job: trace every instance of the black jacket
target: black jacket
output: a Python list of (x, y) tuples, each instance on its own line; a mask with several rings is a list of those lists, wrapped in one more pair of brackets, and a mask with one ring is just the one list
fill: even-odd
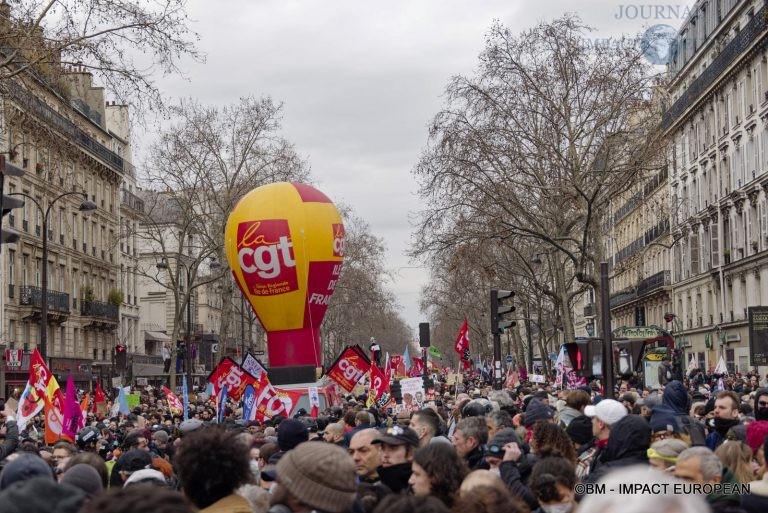
[(533, 511), (539, 507), (536, 497), (524, 483), (521, 474), (520, 469), (516, 463), (511, 461), (503, 461), (499, 467), (501, 477), (511, 492), (513, 496), (522, 499), (529, 507)]
[(6, 434), (5, 441), (1, 447), (0, 445), (0, 461), (4, 459), (16, 450), (19, 440), (19, 432), (16, 420), (9, 420), (5, 422)]
[(642, 416), (630, 414), (621, 419), (612, 426), (606, 448), (601, 453), (588, 477), (586, 482), (597, 482), (610, 471), (619, 468), (640, 464), (648, 464), (647, 450), (650, 446), (651, 429), (647, 421)]
[(482, 446), (476, 447), (469, 453), (464, 458), (470, 471), (480, 469), (489, 469), (490, 467), (484, 458), (485, 454)]

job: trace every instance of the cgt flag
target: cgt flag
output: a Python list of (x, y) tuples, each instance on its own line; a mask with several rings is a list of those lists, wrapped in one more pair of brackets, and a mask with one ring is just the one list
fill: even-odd
[(167, 387), (163, 385), (162, 389), (165, 395), (169, 408), (172, 414), (179, 415), (182, 413), (184, 407), (182, 403), (176, 395)]
[(356, 385), (370, 369), (371, 365), (370, 361), (359, 346), (347, 346), (331, 367), (327, 374), (327, 376), (335, 381), (348, 392), (352, 391)]
[(463, 370), (466, 371), (471, 368), (471, 357), (469, 340), (468, 335), (468, 324), (466, 319), (465, 319), (459, 331), (454, 347), (456, 352), (458, 353), (463, 364)]
[(390, 401), (390, 396), (389, 392), (390, 388), (389, 381), (384, 373), (376, 366), (372, 366), (370, 370), (370, 382), (369, 395), (367, 399), (366, 406), (370, 408), (375, 405), (381, 408), (385, 407)]

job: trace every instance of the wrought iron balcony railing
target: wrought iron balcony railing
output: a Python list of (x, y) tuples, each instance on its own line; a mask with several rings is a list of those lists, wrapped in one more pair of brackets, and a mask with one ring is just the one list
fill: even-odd
[(111, 304), (98, 301), (93, 301), (83, 300), (81, 303), (81, 308), (80, 313), (84, 316), (104, 318), (116, 321), (119, 319), (119, 307)]
[(664, 114), (662, 121), (662, 128), (666, 130), (681, 116), (702, 97), (703, 93), (721, 77), (727, 68), (731, 66), (742, 54), (746, 49), (750, 47), (767, 26), (766, 15), (768, 11), (768, 6), (764, 5), (722, 50), (711, 63), (693, 82)]
[[(41, 308), (42, 304), (42, 290), (40, 287), (22, 286), (19, 289), (19, 305), (31, 306)], [(48, 310), (52, 312), (63, 312), (70, 313), (69, 300), (69, 294), (50, 290), (47, 290), (47, 296)]]
[(143, 213), (145, 204), (143, 200), (129, 191), (124, 189), (121, 192), (121, 199), (122, 203), (132, 209)]

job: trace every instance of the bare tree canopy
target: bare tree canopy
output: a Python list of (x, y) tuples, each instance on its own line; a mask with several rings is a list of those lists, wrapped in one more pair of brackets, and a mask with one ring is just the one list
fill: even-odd
[(553, 277), (566, 329), (570, 323), (570, 301), (584, 290), (568, 286), (574, 278), (597, 288), (596, 266), (603, 257), (599, 236), (611, 200), (658, 169), (661, 145), (657, 105), (651, 101), (656, 81), (639, 48), (629, 45), (585, 46), (588, 29), (575, 15), (566, 15), (516, 35), (497, 21), (491, 27), (474, 76), (456, 76), (448, 83), (444, 108), (436, 115), (430, 128), (429, 142), (414, 170), (425, 205), (418, 222), (413, 255), (427, 259), (463, 243), (493, 244), (501, 251), (518, 252), (527, 246), (529, 259), (532, 253), (547, 253), (552, 261)]
[(185, 56), (198, 60), (202, 57), (195, 47), (198, 36), (189, 29), (184, 0), (3, 0), (0, 4), (0, 81), (32, 71), (50, 83), (55, 83), (62, 70), (73, 67), (89, 71), (122, 103), (129, 103), (142, 107), (161, 107), (160, 93), (151, 79), (157, 73), (167, 74), (180, 73), (179, 60)]

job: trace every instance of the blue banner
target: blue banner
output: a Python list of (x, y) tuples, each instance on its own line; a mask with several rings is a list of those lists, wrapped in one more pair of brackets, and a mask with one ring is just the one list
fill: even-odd
[(189, 419), (189, 405), (188, 390), (186, 374), (185, 376), (184, 374), (182, 384), (182, 393), (183, 399), (184, 413), (183, 417), (185, 421)]
[(219, 399), (217, 418), (217, 422), (222, 424), (225, 416), (227, 397), (227, 387), (222, 387), (221, 393)]
[(254, 387), (250, 384), (248, 384), (244, 391), (242, 400), (243, 404), (242, 408), (243, 410), (242, 416), (243, 420), (247, 421), (252, 420), (251, 415), (253, 411), (253, 407), (255, 403), (255, 392)]

